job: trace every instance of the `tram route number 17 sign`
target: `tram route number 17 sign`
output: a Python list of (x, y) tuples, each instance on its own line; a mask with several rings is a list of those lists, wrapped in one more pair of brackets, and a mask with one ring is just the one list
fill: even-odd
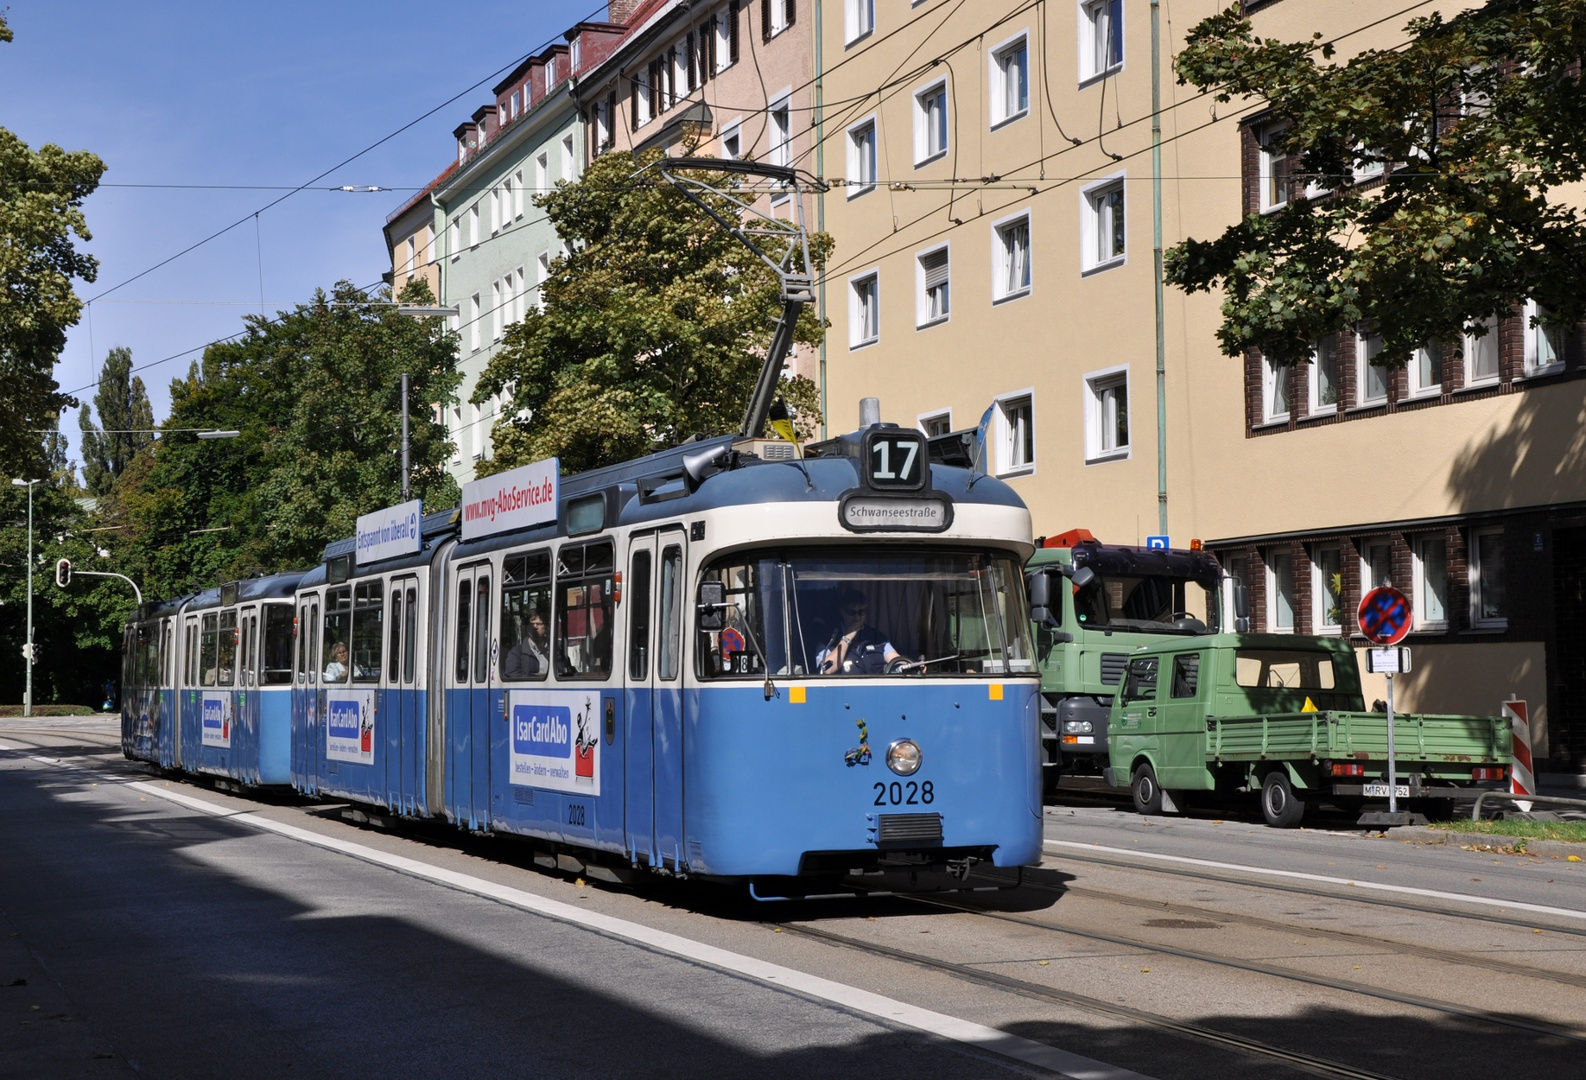
[(1358, 624), (1362, 633), (1373, 643), (1383, 646), (1396, 645), (1410, 632), (1412, 620), (1412, 612), (1409, 600), (1398, 590), (1384, 585), (1367, 592), (1362, 598), (1357, 613)]

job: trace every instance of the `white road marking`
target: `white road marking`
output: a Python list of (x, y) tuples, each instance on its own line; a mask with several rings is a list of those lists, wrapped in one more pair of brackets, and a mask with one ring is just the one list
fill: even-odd
[(1048, 839), (1043, 842), (1048, 846), (1114, 853), (1134, 858), (1186, 864), (1253, 874), (1331, 884), (1364, 889), (1455, 901), (1485, 906), (1586, 920), (1586, 911), (1577, 910), (1442, 891), (1259, 867), (1113, 847), (1096, 844)]
[[(213, 816), (302, 842), (565, 922), (777, 986), (863, 1014), (982, 1050), (1076, 1080), (1152, 1080), (1149, 1077), (969, 1021), (910, 1005), (904, 1002), (623, 919), (580, 909), (545, 897), (266, 818), (252, 812), (234, 810), (154, 784), (96, 772), (71, 762), (34, 755), (31, 760), (100, 777), (105, 781)], [(0, 742), (0, 750), (23, 750)]]

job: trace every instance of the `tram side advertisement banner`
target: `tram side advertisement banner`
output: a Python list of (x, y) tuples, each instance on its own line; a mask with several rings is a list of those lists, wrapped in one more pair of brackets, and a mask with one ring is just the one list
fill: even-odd
[(326, 740), (326, 756), (329, 760), (368, 765), (373, 764), (376, 714), (376, 693), (374, 689), (327, 691)]
[(462, 488), (462, 540), (466, 542), (480, 537), (552, 522), (557, 519), (559, 487), (559, 459), (549, 458), (511, 470), (469, 482)]
[(201, 745), (209, 747), (230, 748), (231, 730), (235, 722), (233, 695), (229, 692), (207, 693), (202, 694), (201, 723)]
[(600, 694), (594, 691), (510, 691), (508, 709), (511, 728), (509, 782), (514, 785), (592, 796), (600, 796), (600, 738), (598, 714)]

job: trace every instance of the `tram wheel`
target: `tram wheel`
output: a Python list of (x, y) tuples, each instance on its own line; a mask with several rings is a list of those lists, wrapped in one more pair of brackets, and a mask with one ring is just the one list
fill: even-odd
[(1152, 766), (1148, 763), (1142, 763), (1133, 770), (1131, 788), (1135, 808), (1139, 813), (1149, 815), (1160, 815), (1162, 811), (1162, 793)]
[(1286, 771), (1281, 768), (1268, 773), (1263, 780), (1261, 792), (1261, 805), (1264, 817), (1270, 827), (1289, 828), (1298, 825), (1304, 814), (1306, 804), (1295, 793)]

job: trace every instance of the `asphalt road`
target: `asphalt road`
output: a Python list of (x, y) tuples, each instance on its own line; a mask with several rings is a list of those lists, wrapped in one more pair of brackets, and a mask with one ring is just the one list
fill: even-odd
[[(994, 1077), (1032, 1075), (1253, 1078), (1312, 1074), (1486, 1079), (1497, 1063), (1522, 1075), (1581, 1075), (1586, 1043), (1586, 865), (1420, 847), (1354, 834), (1274, 833), (1253, 822), (1138, 817), (1107, 805), (1048, 808), (1048, 861), (1018, 890), (943, 899), (761, 905), (718, 890), (658, 883), (617, 889), (535, 869), (524, 845), (437, 829), (386, 831), (343, 821), (340, 805), (236, 797), (122, 762), (111, 727), (100, 721), (0, 722), (0, 927), (0, 1077), (436, 1076)], [(1365, 900), (1360, 881), (1389, 887)]]

